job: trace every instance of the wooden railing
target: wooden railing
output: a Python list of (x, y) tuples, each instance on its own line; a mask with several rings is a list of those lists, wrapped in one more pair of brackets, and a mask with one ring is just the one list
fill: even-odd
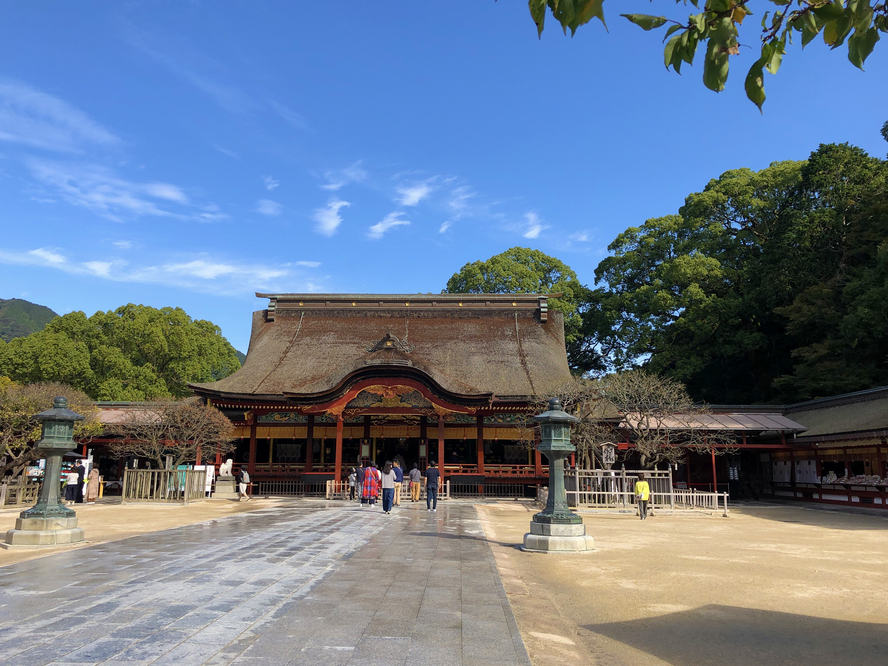
[(14, 505), (18, 506), (36, 503), (38, 496), (40, 487), (40, 483), (35, 482), (29, 483), (26, 477), (19, 477), (16, 483), (6, 483), (0, 484), (0, 507), (8, 505)]
[(123, 478), (122, 503), (135, 502), (185, 503), (206, 499), (206, 470), (149, 470), (125, 469)]

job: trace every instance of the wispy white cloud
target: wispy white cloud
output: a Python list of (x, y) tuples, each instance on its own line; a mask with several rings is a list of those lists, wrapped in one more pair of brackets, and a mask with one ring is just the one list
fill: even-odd
[(148, 183), (144, 185), (144, 191), (149, 195), (156, 198), (174, 202), (185, 205), (189, 204), (189, 199), (179, 187), (165, 183)]
[(28, 256), (34, 259), (38, 262), (42, 262), (51, 265), (58, 265), (65, 264), (67, 260), (64, 256), (57, 251), (45, 248), (38, 248), (27, 253)]
[[(195, 214), (189, 198), (180, 187), (167, 183), (140, 183), (127, 180), (103, 166), (92, 164), (67, 164), (34, 159), (26, 161), (31, 173), (43, 184), (56, 190), (61, 197), (73, 205), (87, 208), (102, 216), (116, 221), (141, 216), (151, 216), (210, 221), (225, 217), (214, 204), (203, 205)], [(168, 203), (187, 208), (185, 211), (174, 211), (167, 208)]]
[(396, 200), (401, 206), (415, 206), (430, 195), (435, 188), (431, 183), (436, 179), (435, 177), (407, 186), (400, 186), (395, 189), (399, 196)]
[(452, 190), (448, 203), (449, 208), (458, 213), (462, 213), (468, 208), (470, 200), (471, 200), (477, 197), (477, 193), (468, 186), (461, 186)]
[(262, 199), (257, 202), (256, 212), (268, 216), (276, 216), (280, 215), (283, 209), (282, 205), (272, 200)]
[(215, 149), (220, 152), (230, 157), (240, 160), (241, 158), (239, 154), (231, 150), (217, 144), (212, 144)]
[(352, 182), (360, 182), (364, 180), (368, 177), (367, 171), (361, 167), (361, 161), (358, 161), (353, 164), (343, 169), (326, 171), (324, 175), (328, 182), (320, 187), (327, 190), (335, 191)]
[[(477, 193), (468, 186), (460, 186), (451, 191), (447, 200), (447, 207), (451, 212), (451, 217), (439, 226), (439, 233), (443, 234), (457, 221), (470, 213), (470, 206), (471, 200), (477, 197)], [(447, 179), (448, 182), (453, 179)]]
[(585, 231), (578, 231), (567, 236), (572, 240), (579, 242), (587, 242), (591, 240), (589, 233)]
[(404, 213), (400, 211), (396, 211), (389, 214), (380, 222), (370, 227), (367, 234), (370, 239), (381, 239), (386, 232), (397, 226), (411, 225), (409, 220), (401, 219)]
[(325, 207), (317, 209), (313, 212), (312, 218), (317, 224), (315, 228), (317, 232), (327, 236), (332, 236), (340, 225), (343, 220), (339, 212), (341, 208), (350, 206), (350, 203), (336, 198), (331, 198), (328, 202)]
[(524, 215), (525, 220), (523, 237), (529, 239), (534, 239), (538, 238), (541, 232), (551, 227), (543, 224), (541, 220), (537, 214), (533, 212), (529, 212)]
[(114, 264), (112, 262), (102, 261), (95, 261), (91, 262), (84, 262), (82, 266), (95, 275), (99, 277), (110, 277), (110, 271)]
[(46, 150), (61, 152), (82, 152), (85, 147), (98, 145), (113, 146), (121, 143), (120, 139), (84, 113), (60, 98), (45, 93), (18, 81), (2, 79), (0, 83), (0, 140)]
[(264, 184), (267, 190), (272, 191), (277, 188), (280, 184), (279, 180), (275, 179), (271, 175), (267, 175), (263, 177)]
[(121, 240), (123, 241), (116, 241), (112, 244), (119, 249), (123, 250), (132, 249), (132, 241)]
[(272, 110), (280, 117), (296, 129), (305, 130), (309, 129), (309, 125), (303, 116), (284, 105), (274, 100), (269, 99), (267, 101)]
[[(205, 255), (200, 255), (182, 260), (173, 260), (153, 265), (137, 265), (118, 259), (108, 259), (80, 262), (72, 260), (59, 248), (39, 248), (28, 251), (14, 251), (0, 248), (0, 263), (33, 266), (62, 271), (66, 274), (99, 278), (116, 282), (156, 284), (194, 290), (230, 294), (248, 293), (257, 288), (277, 287), (277, 281), (286, 278), (291, 285), (293, 280), (303, 281), (299, 270), (294, 271), (293, 267), (312, 268), (319, 266), (319, 262), (304, 261), (278, 266), (248, 264), (214, 259)], [(319, 286), (316, 280), (305, 280), (300, 289), (308, 290), (309, 285)]]

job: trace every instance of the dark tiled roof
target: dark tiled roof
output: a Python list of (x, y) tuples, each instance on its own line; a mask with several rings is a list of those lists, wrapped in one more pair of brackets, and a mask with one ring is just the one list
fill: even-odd
[(851, 433), (888, 430), (888, 388), (881, 388), (790, 405), (786, 409), (787, 416), (806, 426), (804, 437), (837, 435)]
[(446, 391), (461, 396), (494, 396), (498, 398), (521, 398), (546, 392), (570, 380), (561, 313), (545, 310), (545, 295), (293, 295), (270, 295), (270, 309), (254, 313), (250, 348), (242, 368), (230, 377), (213, 383), (191, 385), (199, 394), (222, 397), (267, 398), (288, 394), (307, 396), (330, 393), (350, 376), (375, 369), (421, 374)]

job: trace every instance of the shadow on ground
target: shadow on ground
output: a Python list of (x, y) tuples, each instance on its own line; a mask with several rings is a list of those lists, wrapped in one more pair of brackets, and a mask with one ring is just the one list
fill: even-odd
[[(830, 529), (850, 531), (881, 529), (888, 527), (888, 510), (875, 508), (838, 507), (825, 504), (809, 503), (780, 503), (760, 504), (752, 502), (736, 503), (732, 508), (739, 513), (771, 521), (793, 524), (801, 524)], [(873, 518), (881, 520), (874, 523)]]
[(588, 630), (646, 652), (674, 666), (748, 666), (752, 665), (809, 666), (833, 666), (840, 664), (859, 666), (885, 666), (888, 662), (888, 625), (827, 619), (794, 614), (718, 605), (710, 605), (690, 610), (631, 621), (583, 626)]

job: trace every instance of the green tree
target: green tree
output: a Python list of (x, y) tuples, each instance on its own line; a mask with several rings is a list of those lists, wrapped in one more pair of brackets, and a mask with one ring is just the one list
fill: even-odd
[[(753, 6), (761, 13), (760, 58), (750, 67), (745, 80), (745, 90), (748, 98), (760, 108), (765, 101), (764, 72), (776, 74), (795, 32), (803, 48), (819, 35), (834, 50), (846, 44), (850, 62), (861, 69), (883, 33), (888, 32), (888, 2), (877, 0), (703, 0), (689, 0), (699, 11), (684, 18), (639, 14), (621, 14), (624, 18), (647, 31), (665, 27), (664, 63), (678, 74), (683, 64), (692, 65), (699, 46), (705, 50), (703, 73), (704, 86), (716, 92), (723, 90), (728, 77), (730, 58), (739, 54), (741, 43), (741, 29), (749, 33)], [(540, 35), (543, 31), (547, 9), (561, 25), (566, 34), (569, 29), (572, 36), (579, 27), (596, 18), (605, 24), (604, 0), (529, 0), (529, 9)]]
[(572, 369), (579, 372), (585, 372), (596, 368), (600, 362), (594, 346), (590, 346), (588, 337), (583, 334), (583, 321), (581, 313), (590, 297), (588, 288), (580, 283), (574, 271), (560, 260), (533, 249), (515, 247), (484, 261), (477, 261), (465, 265), (449, 279), (443, 293), (526, 293), (547, 294), (562, 293), (560, 297), (548, 300), (550, 307), (563, 313), (568, 359)]
[(102, 426), (98, 419), (98, 409), (88, 396), (72, 387), (56, 383), (18, 384), (7, 377), (0, 377), (0, 462), (0, 478), (9, 474), (17, 476), (38, 457), (32, 446), (41, 437), (41, 424), (33, 416), (52, 407), (54, 398), (58, 396), (66, 396), (69, 408), (86, 418), (82, 421), (76, 422), (74, 428), (74, 439), (80, 441), (86, 441), (102, 433)]
[[(858, 148), (844, 144), (821, 146), (811, 157), (802, 172), (800, 195), (808, 201), (808, 213), (803, 226), (789, 220), (777, 235), (770, 253), (783, 255), (787, 270), (793, 274), (795, 281), (792, 302), (775, 310), (786, 319), (787, 330), (793, 342), (791, 371), (775, 380), (775, 387), (784, 399), (795, 400), (846, 392), (888, 383), (888, 265), (888, 163), (869, 156)], [(772, 256), (772, 263), (780, 262), (780, 256)]]
[(18, 338), (0, 348), (0, 372), (20, 382), (62, 381), (83, 391), (97, 400), (143, 400), (152, 398), (190, 395), (187, 383), (213, 381), (229, 375), (240, 367), (235, 351), (213, 323), (202, 320), (193, 320), (180, 308), (155, 308), (130, 304), (109, 312), (98, 312), (89, 318), (82, 312), (69, 313), (50, 322), (44, 330), (23, 338)]
[(757, 173), (745, 168), (729, 171), (708, 184), (703, 192), (690, 195), (678, 214), (652, 219), (619, 235), (609, 248), (613, 254), (598, 264), (596, 280), (607, 285), (602, 304), (613, 319), (602, 336), (612, 338), (613, 367), (625, 369), (644, 363), (651, 371), (669, 376), (687, 386), (694, 398), (715, 402), (752, 402), (768, 394), (771, 381), (785, 369), (773, 365), (782, 355), (771, 353), (786, 346), (782, 324), (772, 308), (787, 303), (785, 292), (757, 271), (762, 247), (784, 210), (792, 206), (793, 188), (800, 182), (802, 162), (781, 162)]
[(865, 388), (888, 381), (885, 353), (886, 316), (884, 295), (886, 219), (886, 163), (844, 144), (822, 146), (805, 162), (781, 162), (756, 173), (747, 169), (733, 170), (710, 182), (703, 192), (690, 195), (677, 215), (649, 220), (641, 227), (628, 229), (609, 246), (614, 255), (601, 262), (595, 276), (605, 286), (597, 308), (589, 308), (600, 336), (612, 340), (612, 366), (623, 369), (640, 365), (685, 384), (694, 399), (725, 403), (741, 403), (794, 400)]

